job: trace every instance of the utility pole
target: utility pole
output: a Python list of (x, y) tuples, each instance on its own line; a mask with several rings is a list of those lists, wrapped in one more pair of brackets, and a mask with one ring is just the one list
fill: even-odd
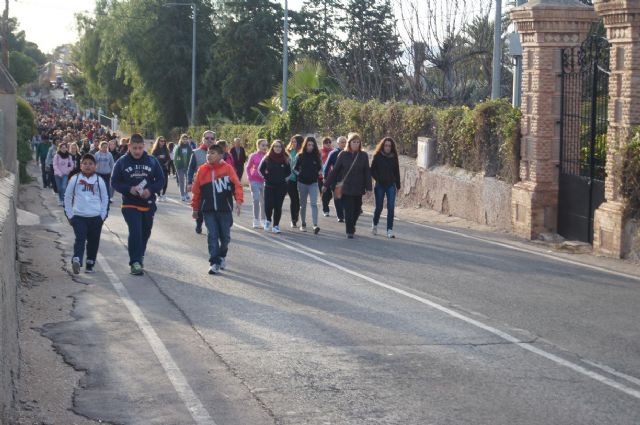
[(284, 27), (283, 50), (283, 79), (282, 102), (282, 108), (283, 114), (287, 112), (288, 83), (288, 0), (284, 0)]
[(491, 99), (496, 99), (500, 97), (501, 79), (501, 61), (502, 51), (501, 34), (502, 0), (496, 0), (495, 5), (495, 14), (494, 37), (493, 56), (492, 79)]
[(2, 58), (4, 66), (8, 69), (9, 65), (9, 48), (8, 44), (9, 38), (9, 0), (5, 0), (5, 8), (3, 16), (3, 25), (2, 32), (3, 32), (2, 36), (3, 40), (2, 45)]
[(191, 107), (190, 126), (193, 127), (195, 126), (196, 105), (196, 39), (197, 7), (196, 3), (166, 3), (163, 7), (171, 7), (188, 6), (192, 8), (193, 13), (192, 18), (193, 22), (192, 31), (192, 70), (191, 93)]
[[(512, 105), (517, 108), (521, 108), (522, 78), (522, 63), (523, 57), (521, 52), (520, 56), (514, 56), (515, 65), (514, 63), (513, 86), (513, 94)], [(526, 3), (528, 0), (516, 0), (516, 6), (520, 6)], [(519, 37), (519, 34), (516, 31), (516, 36)], [(519, 43), (519, 38), (517, 40)]]

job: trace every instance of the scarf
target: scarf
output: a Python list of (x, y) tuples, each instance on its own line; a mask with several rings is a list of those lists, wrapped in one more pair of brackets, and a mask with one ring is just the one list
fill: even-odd
[(285, 162), (286, 158), (283, 152), (282, 152), (278, 154), (273, 151), (269, 153), (269, 159), (275, 163), (279, 164), (283, 164)]
[(66, 152), (59, 151), (58, 154), (61, 158), (66, 159), (68, 158), (70, 154), (69, 153), (68, 151)]

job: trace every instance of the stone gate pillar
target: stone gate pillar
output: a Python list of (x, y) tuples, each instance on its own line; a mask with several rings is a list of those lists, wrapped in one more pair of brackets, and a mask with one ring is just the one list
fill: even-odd
[(522, 38), (523, 53), (522, 126), (521, 163), (519, 172), (521, 181), (515, 185), (512, 191), (512, 220), (514, 232), (522, 237), (533, 238), (544, 232), (557, 232), (557, 217), (560, 139), (561, 95), (560, 75), (562, 64), (560, 50), (564, 48), (578, 46), (584, 41), (589, 30), (596, 17), (594, 10), (577, 0), (531, 0), (525, 4), (512, 10), (511, 17)]
[(608, 39), (611, 44), (609, 90), (607, 146), (605, 192), (605, 202), (595, 211), (594, 226), (594, 253), (615, 257), (623, 257), (629, 249), (630, 235), (625, 235), (625, 201), (621, 195), (619, 177), (616, 172), (622, 168), (622, 159), (619, 153), (629, 140), (632, 127), (640, 124), (640, 0), (599, 0), (594, 3), (597, 14), (603, 17)]

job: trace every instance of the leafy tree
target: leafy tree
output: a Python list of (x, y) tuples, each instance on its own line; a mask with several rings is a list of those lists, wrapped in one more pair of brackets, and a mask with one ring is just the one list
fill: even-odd
[(32, 82), (38, 78), (37, 63), (32, 58), (23, 53), (16, 51), (11, 51), (9, 58), (9, 71), (19, 85), (21, 85)]

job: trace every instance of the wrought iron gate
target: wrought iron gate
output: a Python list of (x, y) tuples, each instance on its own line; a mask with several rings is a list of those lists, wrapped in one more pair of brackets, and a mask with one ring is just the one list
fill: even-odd
[(609, 42), (599, 35), (592, 35), (579, 47), (562, 50), (562, 71), (561, 76), (562, 104), (560, 127), (561, 131), (558, 215), (558, 233), (568, 239), (593, 243), (593, 222), (594, 212), (604, 200), (604, 188), (607, 142), (607, 128), (609, 60)]

